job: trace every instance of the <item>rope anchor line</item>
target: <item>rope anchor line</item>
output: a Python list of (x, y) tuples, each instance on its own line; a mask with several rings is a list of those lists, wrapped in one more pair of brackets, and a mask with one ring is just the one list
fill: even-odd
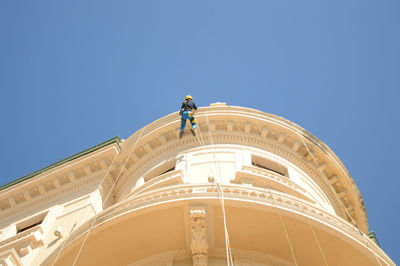
[(326, 175), (321, 169), (319, 166), (319, 164), (314, 155), (309, 149), (304, 139), (305, 138), (303, 135), (299, 135), (308, 153), (311, 155), (314, 165), (325, 179), (333, 193), (337, 198), (338, 201), (341, 205), (345, 212), (347, 217), (351, 219), (351, 223), (353, 226), (353, 230), (359, 233), (360, 233), (361, 236), (363, 240), (366, 240), (366, 245), (368, 249), (372, 252), (379, 265), (382, 266), (382, 264), (376, 253), (370, 246), (368, 239), (365, 239), (365, 235), (361, 232), (357, 225), (356, 221), (354, 220), (352, 216), (347, 209), (342, 201), (338, 196), (333, 186), (329, 181), (328, 177)]
[[(213, 152), (214, 159), (215, 169), (219, 178), (219, 180), (221, 184), (219, 185), (217, 181), (213, 178), (212, 179), (209, 177), (210, 181), (213, 181), (217, 188), (218, 194), (218, 198), (220, 202), (223, 216), (224, 226), (225, 245), (226, 251), (227, 264), (228, 266), (232, 265), (233, 266), (234, 265), (232, 253), (229, 239), (229, 235), (227, 227), (225, 207), (224, 201), (223, 188), (219, 187), (222, 186), (222, 178), (221, 173), (216, 157), (216, 152), (215, 145), (212, 134), (209, 121), (207, 115), (205, 114), (206, 119), (208, 126), (208, 131), (210, 139), (210, 143), (214, 146), (214, 154)], [(199, 142), (202, 147), (203, 151), (205, 148), (205, 142), (201, 131), (200, 124), (199, 122), (198, 125), (198, 129), (199, 134), (196, 134), (197, 137)], [(211, 172), (214, 172), (210, 164)]]
[[(140, 140), (144, 130), (144, 127), (143, 127), (139, 136), (138, 137), (124, 163), (121, 167), (119, 173), (115, 179), (106, 196), (104, 199), (104, 202), (108, 202), (107, 201), (110, 195), (122, 172), (122, 171), (127, 163), (133, 152), (139, 140)], [(97, 213), (94, 217), (89, 227), (88, 231), (83, 234), (85, 234), (85, 238), (82, 244), (81, 245), (72, 265), (75, 266), (82, 251), (85, 245), (89, 235), (99, 215), (99, 213)], [(66, 246), (67, 241), (68, 241), (72, 234), (72, 232), (76, 225), (76, 223), (75, 223), (71, 230), (70, 234), (68, 236), (64, 241), (55, 259), (52, 264), (52, 266), (54, 266), (58, 259), (62, 251)], [(119, 154), (117, 154), (114, 158), (103, 177), (101, 181), (97, 187), (95, 191), (99, 190), (106, 178), (112, 166), (113, 166), (117, 159)], [(95, 201), (94, 200), (94, 205), (97, 205), (98, 201), (101, 199), (101, 195), (97, 193), (97, 197)], [(88, 216), (91, 214), (88, 211), (85, 221), (88, 220)]]
[[(214, 178), (213, 183), (216, 185), (218, 193), (218, 198), (220, 202), (223, 215), (224, 223), (225, 244), (226, 248), (227, 266), (234, 265), (232, 253), (230, 245), (229, 236), (226, 219), (226, 214), (224, 200), (224, 192), (223, 192), (221, 171), (217, 162), (216, 153), (217, 153), (213, 136), (211, 130), (210, 123), (207, 115), (205, 114), (206, 121), (208, 126), (208, 132), (210, 140), (210, 144), (214, 146), (214, 154), (213, 152), (215, 166), (220, 183), (220, 185)], [(277, 208), (273, 195), (268, 186), (266, 187), (271, 195), (273, 206), (279, 217), (283, 227), (291, 252), (294, 263), (298, 265), (294, 254), (294, 250), (288, 234), (288, 232), (282, 217)], [(144, 129), (142, 128), (141, 132), (133, 146), (127, 158), (122, 166), (109, 191), (104, 201), (107, 201), (124, 168), (133, 152), (139, 140), (141, 139)], [(88, 230), (85, 234), (85, 238), (78, 252), (72, 265), (75, 266), (86, 243), (89, 235), (99, 214), (96, 214), (91, 223)], [(324, 261), (325, 265), (328, 265), (326, 258), (317, 237), (311, 222), (306, 218), (315, 239)], [(66, 244), (72, 234), (72, 232), (76, 225), (75, 223), (70, 233), (63, 243), (52, 265), (54, 266), (58, 259), (63, 249), (67, 246)], [(195, 134), (203, 150), (205, 148), (206, 144), (203, 137), (199, 123), (198, 124), (199, 134)], [(316, 166), (326, 179), (327, 179), (326, 175), (320, 169), (313, 154), (309, 150), (302, 136), (301, 136), (304, 146), (311, 155)], [(97, 189), (101, 187), (111, 168), (114, 164), (118, 156), (118, 153), (111, 163)], [(368, 240), (366, 240), (368, 249), (373, 253), (379, 265), (382, 265), (376, 254), (369, 245)], [(357, 224), (344, 206), (343, 202), (339, 201), (342, 203), (347, 215), (348, 215), (354, 224)], [(356, 227), (364, 239), (365, 240), (363, 233)], [(100, 199), (99, 195), (95, 202), (96, 203)], [(330, 188), (334, 190), (333, 187)]]

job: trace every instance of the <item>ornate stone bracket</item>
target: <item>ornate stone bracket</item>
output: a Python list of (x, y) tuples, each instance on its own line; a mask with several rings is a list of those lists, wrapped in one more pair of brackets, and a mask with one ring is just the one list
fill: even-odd
[(208, 246), (206, 232), (205, 221), (206, 213), (204, 209), (193, 209), (188, 213), (190, 214), (191, 234), (191, 242), (190, 246), (192, 253), (193, 266), (207, 266), (207, 260)]

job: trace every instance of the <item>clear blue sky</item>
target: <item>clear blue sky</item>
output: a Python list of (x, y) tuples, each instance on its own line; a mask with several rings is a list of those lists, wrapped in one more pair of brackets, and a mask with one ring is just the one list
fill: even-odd
[(398, 170), (400, 145), (399, 136), (400, 45), (400, 2), (396, 0), (369, 0), (303, 1), (277, 0), (134, 1), (73, 0), (65, 1), (14, 1), (2, 0), (0, 4), (0, 108), (2, 148), (0, 152), (0, 183), (4, 184), (115, 136), (128, 137), (143, 126), (178, 109), (185, 94), (192, 94), (200, 107), (216, 101), (253, 108), (284, 117), (300, 125), (326, 143), (341, 159), (353, 177), (365, 201), (371, 230), (375, 231), (382, 247), (396, 263), (400, 263), (399, 244), (399, 203), (400, 175)]

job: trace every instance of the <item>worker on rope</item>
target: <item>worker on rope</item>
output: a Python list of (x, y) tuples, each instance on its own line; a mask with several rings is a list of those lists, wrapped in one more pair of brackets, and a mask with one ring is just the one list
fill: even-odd
[(182, 138), (186, 124), (186, 120), (189, 119), (192, 125), (191, 132), (193, 136), (196, 136), (195, 130), (197, 127), (195, 119), (193, 115), (194, 110), (197, 110), (197, 107), (194, 102), (192, 96), (188, 95), (186, 95), (185, 100), (182, 104), (180, 111), (181, 119), (181, 124), (179, 136), (180, 140)]

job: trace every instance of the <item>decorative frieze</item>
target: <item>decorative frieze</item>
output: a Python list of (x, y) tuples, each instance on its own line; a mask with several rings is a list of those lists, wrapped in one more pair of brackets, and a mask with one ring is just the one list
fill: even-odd
[[(93, 175), (87, 179), (81, 179), (81, 181), (76, 183), (70, 183), (61, 187), (53, 192), (49, 192), (43, 195), (36, 197), (29, 201), (25, 201), (22, 203), (18, 204), (12, 208), (8, 207), (3, 209), (0, 216), (0, 221), (3, 221), (11, 217), (13, 217), (22, 212), (31, 209), (35, 208), (50, 201), (56, 200), (69, 193), (75, 192), (96, 182), (100, 182), (98, 181), (105, 177), (103, 175), (93, 176)], [(10, 200), (7, 200), (8, 205)]]
[[(213, 143), (220, 144), (233, 144), (246, 145), (268, 150), (272, 149), (278, 156), (282, 156), (298, 165), (312, 177), (326, 194), (332, 203), (337, 214), (342, 217), (346, 216), (343, 206), (331, 184), (340, 185), (342, 179), (341, 166), (335, 166), (335, 162), (332, 162), (329, 156), (330, 152), (318, 146), (318, 141), (300, 128), (283, 119), (268, 115), (262, 118), (253, 115), (251, 110), (244, 113), (237, 113), (229, 111), (226, 122), (223, 126), (218, 125), (218, 131), (216, 131), (218, 117), (214, 117), (210, 115), (206, 117), (199, 112), (197, 116), (199, 125), (199, 129), (203, 129), (202, 133), (208, 133), (207, 127), (211, 130), (212, 135), (204, 134), (202, 139), (206, 145)], [(135, 152), (140, 153), (140, 158), (134, 162), (127, 172), (123, 174), (113, 190), (118, 198), (123, 198), (125, 194), (131, 192), (127, 185), (130, 179), (137, 179), (142, 171), (147, 165), (151, 165), (154, 161), (168, 153), (178, 153), (185, 150), (200, 145), (195, 138), (190, 138), (178, 140), (176, 132), (177, 128), (173, 126), (176, 118), (168, 116), (157, 122), (164, 127), (157, 129), (156, 124), (152, 125), (151, 130), (145, 133), (151, 141), (151, 133), (163, 144), (150, 151), (143, 147), (144, 143), (138, 143), (138, 147)], [(331, 172), (339, 171), (341, 174), (340, 178), (328, 180), (323, 173), (328, 167)], [(301, 138), (307, 138), (306, 149), (302, 149)], [(320, 161), (315, 164), (314, 160), (319, 153), (321, 156)], [(365, 215), (363, 212), (364, 223), (367, 226)], [(131, 141), (129, 145), (134, 145), (135, 142)], [(148, 151), (144, 153), (144, 148)], [(357, 193), (356, 187), (354, 192)], [(299, 157), (300, 153), (303, 157)], [(224, 109), (221, 114), (224, 114)]]

